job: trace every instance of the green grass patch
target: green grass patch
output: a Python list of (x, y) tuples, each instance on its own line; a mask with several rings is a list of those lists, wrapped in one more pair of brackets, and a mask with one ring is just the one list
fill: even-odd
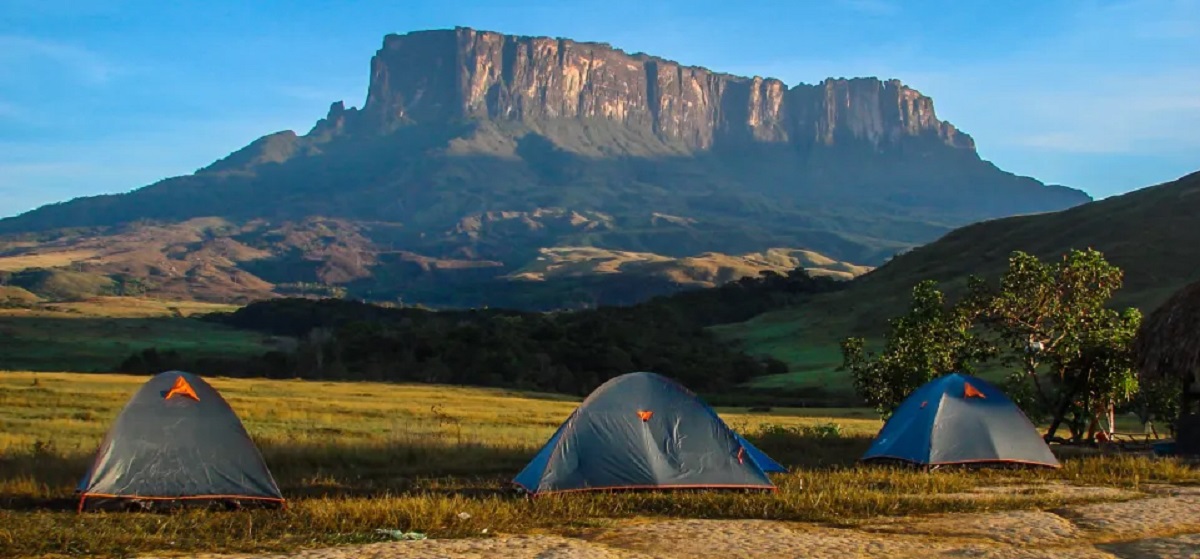
[(239, 330), (190, 318), (199, 314), (237, 309), (231, 305), (125, 297), (94, 297), (70, 302), (34, 303), (14, 308), (0, 308), (0, 370), (53, 371), (109, 371), (134, 352), (153, 347), (161, 351), (176, 350), (202, 356), (243, 355), (260, 354), (273, 348), (276, 340), (258, 333)]
[[(835, 317), (816, 308), (809, 301), (797, 307), (763, 315), (742, 323), (717, 326), (710, 329), (722, 339), (736, 342), (740, 348), (753, 355), (774, 357), (786, 363), (789, 369), (788, 373), (755, 378), (747, 384), (751, 389), (820, 389), (835, 396), (848, 397), (853, 395), (852, 381), (846, 372), (836, 370), (841, 364), (840, 338), (835, 337), (839, 329), (832, 330), (828, 320), (839, 321)], [(849, 328), (848, 324), (840, 324), (841, 328)]]

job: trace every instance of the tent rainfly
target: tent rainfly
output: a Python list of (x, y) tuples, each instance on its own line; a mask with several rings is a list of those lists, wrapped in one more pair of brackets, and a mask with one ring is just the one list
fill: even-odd
[(1023, 413), (1002, 391), (983, 380), (969, 375), (954, 373), (937, 378), (918, 388), (899, 405), (862, 458), (863, 461), (900, 461), (928, 467), (955, 464), (1017, 464), (1058, 468), (1060, 464), (1034, 426)]
[(766, 473), (786, 470), (730, 429), (713, 410), (687, 389), (672, 380), (654, 373), (636, 372), (613, 378), (594, 390), (559, 428), (528, 465), (514, 478), (514, 484), (533, 496), (568, 492), (625, 489), (747, 489), (776, 490)]
[(260, 453), (234, 412), (217, 391), (201, 378), (185, 372), (171, 371), (153, 376), (128, 402), (103, 440), (91, 467), (78, 485), (79, 510), (113, 507), (146, 509), (161, 505), (190, 503), (217, 503), (235, 507), (251, 504), (281, 506), (284, 500)]

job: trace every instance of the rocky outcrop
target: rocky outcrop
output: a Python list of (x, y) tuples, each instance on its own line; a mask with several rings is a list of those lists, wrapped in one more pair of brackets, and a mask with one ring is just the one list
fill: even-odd
[(662, 139), (705, 150), (725, 142), (736, 143), (748, 141), (831, 145), (841, 141), (860, 140), (879, 148), (916, 137), (933, 138), (953, 148), (974, 149), (972, 139), (936, 117), (931, 99), (895, 80), (882, 81), (876, 78), (828, 79), (816, 85), (800, 84), (790, 88), (779, 80), (733, 76), (640, 54), (629, 54), (605, 44), (539, 37), (521, 37), (462, 28), (388, 35), (372, 61), (369, 93), (363, 112), (365, 126), (384, 131), (409, 123), (470, 118), (523, 121), (551, 119), (604, 119), (628, 126), (649, 128)]

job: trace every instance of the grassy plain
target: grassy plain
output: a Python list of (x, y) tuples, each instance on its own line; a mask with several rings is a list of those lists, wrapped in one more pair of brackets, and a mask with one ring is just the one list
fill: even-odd
[(44, 371), (68, 370), (77, 371), (108, 371), (134, 352), (153, 347), (163, 350), (178, 350), (201, 355), (258, 354), (279, 342), (267, 336), (185, 318), (198, 314), (232, 310), (235, 306), (204, 303), (118, 297), (96, 297), (75, 302), (57, 303), (41, 303), (14, 308), (0, 308), (0, 369)]
[(209, 512), (190, 511), (173, 514), (74, 513), (72, 491), (106, 428), (144, 378), (113, 375), (0, 372), (0, 556), (83, 555), (121, 556), (144, 551), (265, 550), (377, 541), (376, 529), (419, 530), (433, 537), (465, 537), (528, 532), (581, 533), (621, 519), (645, 517), (749, 518), (847, 523), (875, 516), (1056, 506), (1066, 502), (1061, 494), (1028, 492), (963, 500), (962, 494), (987, 485), (1055, 481), (1129, 487), (1152, 481), (1199, 482), (1200, 473), (1173, 462), (1126, 458), (1071, 460), (1061, 472), (920, 472), (853, 465), (881, 424), (868, 411), (853, 409), (782, 409), (752, 414), (743, 409), (717, 409), (724, 419), (792, 471), (772, 476), (780, 490), (775, 494), (718, 492), (569, 495), (528, 500), (513, 494), (506, 484), (577, 405), (577, 400), (555, 395), (447, 386), (210, 379), (233, 406), (258, 444), (290, 504), (284, 511)]

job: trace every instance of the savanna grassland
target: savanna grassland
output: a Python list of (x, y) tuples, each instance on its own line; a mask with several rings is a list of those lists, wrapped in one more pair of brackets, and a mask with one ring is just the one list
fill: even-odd
[(107, 427), (145, 377), (88, 374), (0, 372), (0, 556), (85, 555), (119, 556), (145, 551), (276, 550), (377, 541), (376, 529), (418, 530), (434, 537), (479, 537), (517, 533), (582, 533), (621, 519), (665, 517), (702, 518), (744, 518), (849, 523), (872, 517), (1054, 506), (1106, 497), (1048, 491), (974, 492), (1006, 485), (1054, 482), (1132, 488), (1151, 482), (1200, 483), (1200, 473), (1172, 461), (1124, 457), (1069, 460), (1061, 471), (927, 473), (853, 465), (881, 423), (864, 409), (777, 409), (767, 413), (750, 413), (743, 409), (718, 409), (724, 419), (792, 471), (772, 476), (780, 490), (775, 494), (714, 492), (565, 495), (529, 500), (512, 492), (507, 483), (578, 403), (576, 399), (544, 394), (447, 386), (299, 381), (210, 379), (236, 410), (257, 442), (290, 505), (284, 510), (230, 512), (188, 511), (170, 514), (75, 513), (72, 491)]
[(110, 371), (132, 353), (148, 348), (183, 351), (193, 355), (254, 355), (276, 347), (284, 341), (277, 338), (184, 318), (207, 313), (229, 311), (238, 308), (232, 305), (126, 297), (95, 297), (69, 302), (45, 302), (0, 308), (0, 369), (46, 371)]

